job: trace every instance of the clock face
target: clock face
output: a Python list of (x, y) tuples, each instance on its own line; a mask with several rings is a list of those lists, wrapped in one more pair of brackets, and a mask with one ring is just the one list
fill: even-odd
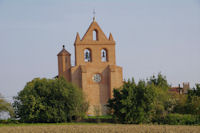
[(94, 74), (93, 79), (93, 81), (97, 83), (101, 81), (101, 75), (99, 74)]

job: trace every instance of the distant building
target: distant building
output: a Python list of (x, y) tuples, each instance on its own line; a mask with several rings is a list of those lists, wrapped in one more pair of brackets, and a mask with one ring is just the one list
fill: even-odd
[(180, 94), (187, 94), (189, 89), (190, 89), (190, 86), (188, 82), (184, 82), (183, 85), (183, 87), (180, 86), (180, 83), (178, 87), (170, 87), (172, 88), (168, 90), (171, 92), (172, 92)]

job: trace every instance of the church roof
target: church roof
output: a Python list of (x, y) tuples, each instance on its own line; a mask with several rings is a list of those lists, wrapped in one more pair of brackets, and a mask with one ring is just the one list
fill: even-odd
[(63, 49), (59, 52), (57, 56), (63, 56), (67, 55), (71, 56), (71, 55), (66, 49), (65, 51), (65, 46), (63, 44)]

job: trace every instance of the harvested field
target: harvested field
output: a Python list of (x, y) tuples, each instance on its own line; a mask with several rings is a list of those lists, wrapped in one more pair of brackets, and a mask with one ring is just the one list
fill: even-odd
[(54, 124), (40, 124), (42, 125), (37, 124), (33, 125), (12, 125), (10, 126), (6, 125), (0, 126), (0, 133), (125, 133), (123, 132), (128, 133), (200, 133), (200, 126), (181, 126), (161, 125), (132, 125), (112, 124)]

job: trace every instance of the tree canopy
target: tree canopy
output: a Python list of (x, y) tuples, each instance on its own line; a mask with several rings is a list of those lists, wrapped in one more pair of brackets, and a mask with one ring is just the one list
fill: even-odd
[(83, 93), (79, 88), (70, 83), (66, 82), (65, 78), (60, 77), (62, 78), (50, 79), (44, 79), (36, 78), (31, 81), (27, 83), (23, 90), (18, 93), (18, 96), (15, 97), (13, 106), (15, 111), (16, 117), (20, 119), (20, 121), (25, 122), (66, 122), (83, 117), (87, 111), (88, 107), (88, 103), (85, 101)]
[(120, 89), (114, 89), (114, 97), (108, 101), (108, 105), (107, 105), (113, 112), (113, 116), (117, 119), (122, 123), (139, 123), (146, 122), (150, 121), (153, 109), (153, 105), (155, 98), (155, 92), (152, 87), (153, 86), (148, 85), (143, 81), (139, 81), (138, 85), (137, 83), (136, 85), (134, 81), (133, 78), (131, 82), (130, 79), (128, 82), (124, 83), (123, 87)]
[(168, 92), (169, 86), (167, 82), (166, 77), (163, 76), (159, 73), (157, 77), (153, 76), (146, 82), (142, 80), (140, 80), (137, 85), (133, 79), (126, 82), (124, 84), (121, 88), (115, 89), (114, 88), (113, 94), (113, 98), (108, 100), (108, 105), (107, 105), (111, 110), (113, 117), (115, 118), (122, 123), (143, 123), (150, 122), (154, 117), (159, 115), (163, 115), (165, 111), (169, 110), (171, 106), (171, 104)]
[(191, 90), (188, 91), (188, 97), (184, 108), (185, 110), (185, 112), (183, 113), (198, 115), (200, 115), (200, 84), (196, 84), (196, 87), (195, 87)]

